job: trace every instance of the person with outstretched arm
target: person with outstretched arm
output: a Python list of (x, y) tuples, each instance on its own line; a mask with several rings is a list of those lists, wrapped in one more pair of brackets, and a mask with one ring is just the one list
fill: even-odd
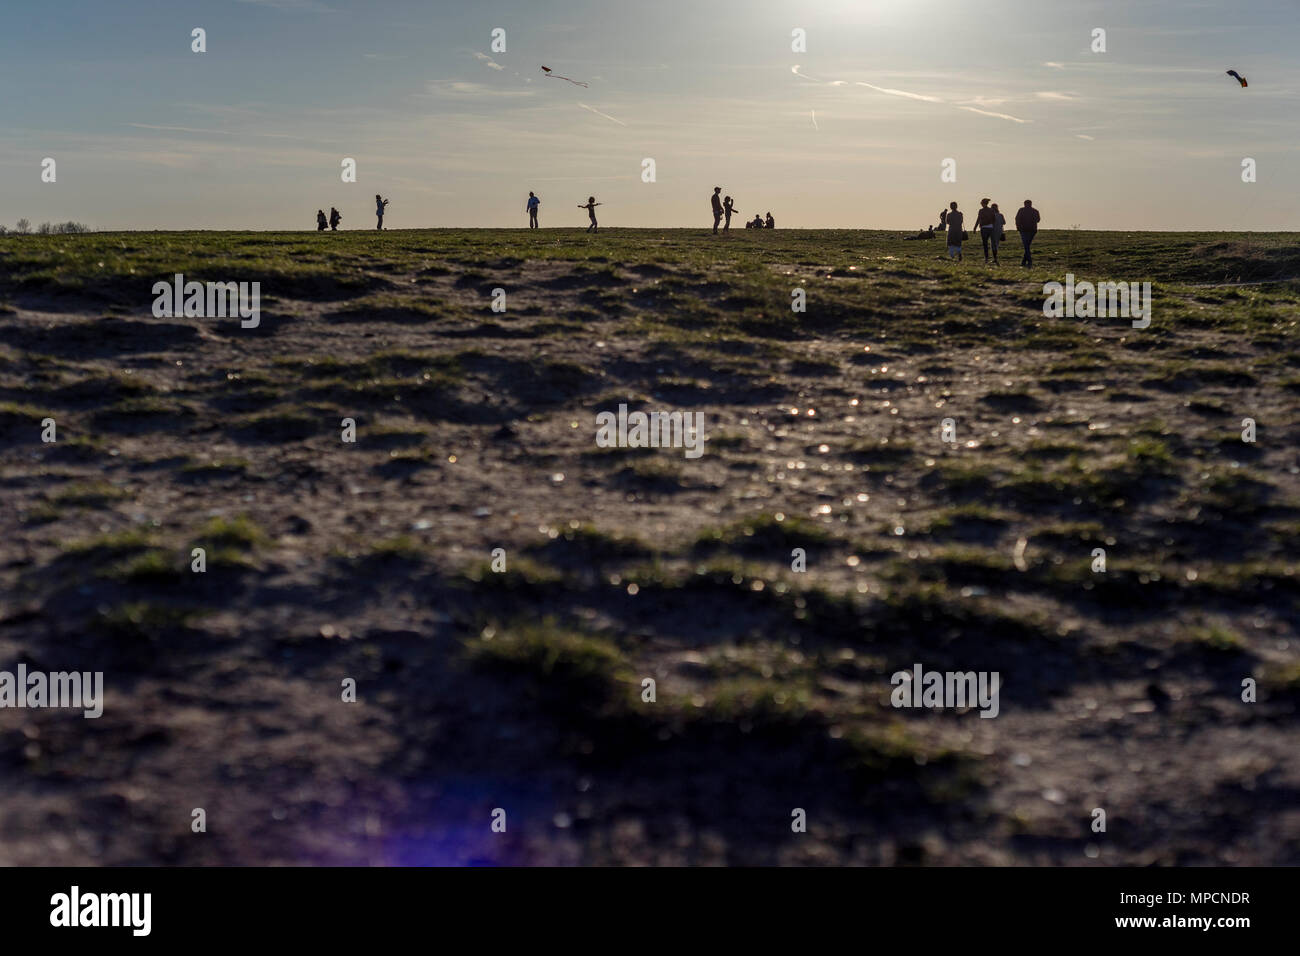
[(589, 211), (590, 224), (586, 232), (598, 232), (598, 225), (596, 215), (594, 211), (595, 207), (602, 204), (595, 201), (594, 196), (590, 196), (587, 204), (579, 204), (578, 208), (584, 208)]
[(534, 229), (539, 228), (538, 221), (538, 209), (540, 201), (531, 190), (526, 205), (526, 210), (529, 216), (529, 228)]
[(733, 213), (739, 211), (734, 206), (734, 202), (731, 196), (724, 197), (723, 205), (725, 220), (724, 231), (729, 232), (731, 218)]
[(1038, 210), (1032, 207), (1032, 200), (1026, 199), (1022, 208), (1018, 210), (1015, 219), (1015, 225), (1020, 235), (1024, 252), (1021, 265), (1027, 267), (1032, 267), (1031, 244), (1035, 236), (1040, 220), (1040, 214)]
[(380, 194), (376, 194), (375, 198), (376, 200), (377, 230), (383, 230), (383, 218), (385, 213), (385, 209), (389, 202), (389, 200), (381, 198)]

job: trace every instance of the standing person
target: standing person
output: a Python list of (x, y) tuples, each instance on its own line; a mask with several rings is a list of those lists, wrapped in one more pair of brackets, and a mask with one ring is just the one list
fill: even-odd
[(940, 231), (944, 231), (946, 228), (946, 222), (948, 210), (944, 209), (941, 213), (938, 227)]
[(962, 261), (962, 242), (964, 238), (963, 226), (964, 216), (958, 209), (958, 205), (954, 200), (950, 205), (950, 209), (946, 217), (946, 223), (948, 232), (947, 241), (947, 252), (950, 259), (955, 257), (958, 261)]
[(377, 230), (383, 230), (383, 218), (385, 213), (385, 209), (389, 202), (389, 200), (381, 198), (380, 194), (376, 194), (375, 198), (376, 200)]
[(984, 197), (981, 201), (981, 207), (977, 215), (976, 225), (979, 230), (985, 261), (989, 262), (990, 242), (994, 241), (996, 229), (996, 215), (989, 206), (990, 199)]
[(729, 231), (730, 222), (733, 212), (739, 211), (734, 208), (732, 197), (728, 196), (724, 198), (723, 205), (725, 220), (724, 231)]
[(335, 207), (331, 207), (329, 222), (331, 231), (337, 231), (338, 225), (342, 218), (340, 213)]
[(594, 211), (595, 207), (602, 204), (595, 201), (594, 196), (590, 196), (587, 204), (579, 204), (578, 208), (584, 208), (589, 211), (590, 224), (586, 232), (598, 231), (598, 225), (596, 215)]
[(1031, 244), (1035, 236), (1040, 220), (1040, 212), (1033, 208), (1031, 200), (1026, 199), (1022, 208), (1018, 210), (1015, 219), (1015, 225), (1020, 235), (1024, 252), (1021, 265), (1027, 267), (1032, 267)]
[(774, 220), (770, 211), (766, 213), (765, 228), (767, 229), (774, 229)]
[(994, 227), (992, 241), (992, 260), (994, 264), (999, 264), (998, 255), (998, 248), (1004, 237), (1005, 217), (1000, 211), (997, 203), (992, 203), (991, 208), (994, 214)]
[(720, 198), (721, 190), (721, 186), (715, 186), (711, 200), (713, 219), (713, 233), (716, 234), (723, 215), (723, 208)]
[(324, 211), (318, 209), (317, 222), (318, 231), (324, 231), (327, 226), (326, 217)]
[(531, 190), (525, 207), (529, 216), (529, 228), (534, 229), (539, 228), (538, 221), (538, 209), (540, 201)]

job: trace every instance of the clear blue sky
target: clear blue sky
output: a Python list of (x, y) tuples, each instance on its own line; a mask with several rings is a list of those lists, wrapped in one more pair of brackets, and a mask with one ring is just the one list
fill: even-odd
[[(528, 189), (542, 197), (542, 225), (584, 225), (578, 203), (596, 194), (603, 226), (707, 225), (710, 188), (721, 184), (743, 214), (772, 211), (780, 226), (914, 228), (932, 222), (950, 199), (970, 209), (985, 195), (1012, 209), (1028, 196), (1043, 210), (1044, 226), (1127, 229), (1300, 229), (1300, 1), (1104, 0), (657, 0), (558, 0), (446, 2), (319, 0), (12, 0), (0, 12), (0, 222), (76, 219), (98, 228), (312, 228), (316, 209), (339, 206), (348, 228), (373, 227), (373, 194), (390, 197), (388, 226), (521, 226)], [(340, 182), (342, 158), (358, 160), (358, 183)], [(58, 183), (40, 183), (40, 163), (56, 158)], [(206, 29), (208, 53), (190, 52), (192, 28)], [(1244, 157), (1258, 161), (1258, 182), (1240, 182)], [(1106, 29), (1107, 53), (1089, 50), (1094, 27)], [(957, 160), (957, 183), (940, 182), (940, 163)], [(542, 77), (542, 63), (590, 87)], [(506, 30), (506, 53), (489, 50), (495, 27)], [(657, 183), (640, 181), (645, 157), (656, 161)], [(790, 50), (795, 27), (807, 32), (807, 52)], [(1250, 79), (1245, 91), (1223, 72), (1230, 67)]]

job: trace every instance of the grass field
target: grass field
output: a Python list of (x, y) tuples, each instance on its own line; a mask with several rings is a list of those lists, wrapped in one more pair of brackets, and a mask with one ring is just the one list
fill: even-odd
[[(946, 261), (940, 241), (906, 242), (882, 232), (648, 230), (121, 233), (0, 239), (0, 666), (104, 672), (108, 698), (97, 721), (64, 711), (0, 710), (0, 863), (435, 863), (1294, 864), (1300, 862), (1300, 576), (1300, 236), (1043, 231), (1029, 270), (1011, 233), (1001, 267), (985, 267), (976, 241), (962, 264)], [(1000, 673), (1000, 714), (891, 708), (891, 674), (919, 662), (929, 669)], [(705, 414), (706, 453), (596, 447), (595, 415), (618, 407)], [(260, 281), (262, 321), (152, 316), (154, 281)], [(1151, 281), (1153, 320), (1045, 318), (1044, 282)], [(191, 810), (203, 807), (208, 833), (191, 833)], [(491, 832), (493, 808), (507, 811), (507, 833)], [(190, 571), (192, 548), (205, 548), (207, 571)], [(56, 419), (57, 443), (41, 442), (43, 419)], [(356, 420), (356, 443), (340, 440), (342, 418)], [(807, 811), (807, 833), (791, 832), (793, 809)], [(806, 313), (791, 312), (792, 289), (806, 290)], [(343, 679), (356, 680), (357, 703), (341, 702)]]

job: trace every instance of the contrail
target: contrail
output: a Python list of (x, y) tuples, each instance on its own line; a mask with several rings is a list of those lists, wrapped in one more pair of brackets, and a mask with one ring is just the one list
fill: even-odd
[(881, 93), (915, 99), (927, 102), (941, 103), (944, 101), (937, 97), (913, 93), (906, 91), (888, 88), (882, 88), (858, 80), (857, 85), (866, 87)]
[(626, 128), (627, 124), (584, 103), (579, 102), (577, 105), (595, 114), (610, 120)]
[(811, 110), (812, 120), (813, 125), (815, 129), (820, 130), (816, 120), (815, 114), (815, 110)]
[(1008, 114), (988, 111), (969, 106), (959, 106), (958, 108), (979, 114), (1006, 120), (1021, 124), (1030, 123), (1032, 121), (1012, 116)]

